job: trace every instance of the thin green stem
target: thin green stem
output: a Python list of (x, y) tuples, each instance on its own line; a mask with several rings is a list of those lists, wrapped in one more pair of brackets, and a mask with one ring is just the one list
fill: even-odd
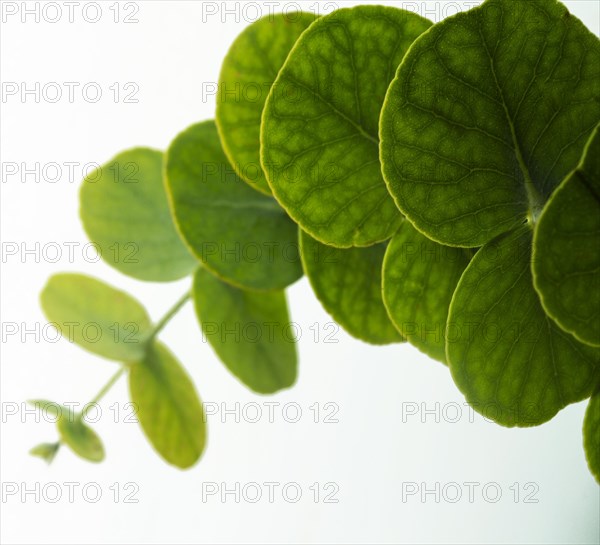
[(126, 371), (126, 367), (122, 366), (109, 380), (102, 388), (97, 394), (88, 404), (95, 404), (99, 402), (106, 394), (118, 380)]
[(191, 297), (191, 290), (185, 293), (154, 327), (147, 338), (146, 342), (150, 343), (166, 325), (173, 317), (184, 305)]

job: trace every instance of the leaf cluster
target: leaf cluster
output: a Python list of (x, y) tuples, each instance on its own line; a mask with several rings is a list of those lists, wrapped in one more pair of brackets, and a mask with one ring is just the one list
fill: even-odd
[[(248, 26), (234, 42), (222, 66), (215, 121), (198, 122), (177, 135), (165, 153), (143, 147), (125, 151), (82, 181), (80, 217), (91, 240), (103, 248), (135, 248), (135, 260), (103, 251), (104, 258), (120, 272), (142, 281), (167, 282), (193, 275), (190, 295), (203, 332), (229, 371), (252, 390), (266, 395), (291, 386), (297, 377), (296, 345), (283, 333), (290, 320), (284, 289), (306, 274), (324, 308), (354, 337), (373, 344), (408, 342), (447, 366), (457, 386), (475, 409), (504, 426), (539, 426), (569, 404), (592, 397), (584, 425), (584, 443), (591, 471), (600, 479), (599, 424), (600, 342), (600, 41), (557, 0), (485, 0), (482, 5), (437, 23), (397, 8), (368, 5), (341, 9), (321, 18), (299, 13), (266, 17)], [(185, 299), (155, 325), (137, 300), (99, 281), (75, 274), (53, 276), (42, 293), (42, 306), (51, 322), (95, 321), (105, 334), (99, 342), (76, 336), (73, 340), (84, 348), (123, 365), (143, 431), (164, 460), (184, 469), (197, 462), (205, 445), (205, 420), (197, 391), (173, 354), (157, 340), (157, 334)], [(100, 441), (79, 417), (59, 425), (61, 441), (94, 462), (104, 457)], [(33, 453), (50, 460), (57, 448), (42, 444)], [(255, 335), (227, 336), (227, 330), (254, 328)]]

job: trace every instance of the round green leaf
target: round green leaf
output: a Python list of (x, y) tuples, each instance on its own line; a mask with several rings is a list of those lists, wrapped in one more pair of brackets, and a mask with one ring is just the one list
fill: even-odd
[(591, 397), (585, 414), (583, 428), (584, 449), (589, 468), (600, 485), (600, 389)]
[(97, 244), (104, 260), (121, 272), (140, 280), (153, 281), (172, 281), (189, 275), (197, 266), (197, 262), (186, 248), (176, 231), (170, 212), (163, 182), (163, 153), (152, 149), (136, 148), (119, 154), (114, 159), (93, 172), (84, 179), (80, 194), (80, 213), (83, 225), (91, 241)]
[(300, 233), (300, 246), (304, 268), (315, 293), (327, 312), (351, 335), (366, 342), (379, 345), (400, 342), (404, 340), (391, 322), (382, 300), (382, 265), (386, 247), (384, 243), (365, 248), (355, 248), (341, 249), (325, 245), (304, 232)]
[(322, 242), (339, 247), (366, 246), (385, 240), (393, 235), (402, 220), (387, 190), (380, 171), (378, 125), (381, 107), (389, 84), (399, 63), (412, 42), (432, 24), (416, 14), (390, 7), (376, 6), (359, 6), (336, 11), (315, 21), (299, 38), (279, 74), (265, 105), (261, 131), (261, 161), (270, 186), (276, 198), (305, 231)]
[(298, 12), (266, 16), (249, 25), (234, 41), (222, 65), (217, 98), (216, 121), (224, 150), (231, 164), (239, 176), (257, 190), (267, 194), (271, 192), (260, 164), (260, 125), (264, 103), (279, 71), (296, 41), (304, 30), (316, 19), (314, 14)]
[(132, 367), (129, 376), (129, 384), (131, 399), (138, 409), (137, 416), (141, 426), (149, 441), (164, 460), (171, 464), (183, 469), (188, 468), (196, 463), (204, 450), (206, 439), (206, 427), (203, 409), (195, 388), (188, 375), (176, 358), (163, 344), (157, 342), (150, 345), (146, 358)]
[(151, 330), (150, 318), (142, 305), (136, 300), (124, 292), (116, 289), (96, 279), (84, 275), (67, 273), (51, 276), (41, 294), (41, 306), (46, 316), (61, 332), (63, 337), (89, 351), (106, 358), (126, 362), (134, 362), (143, 357), (145, 352), (145, 339)]
[(389, 243), (385, 255), (383, 266), (383, 299), (389, 315), (398, 330), (409, 342), (434, 359), (445, 363), (445, 332), (449, 306), (457, 284), (472, 255), (470, 250), (443, 246), (425, 237), (412, 227), (409, 222), (404, 221), (399, 230)]
[(588, 137), (600, 118), (600, 41), (558, 1), (486, 0), (481, 6), (442, 21), (416, 41), (404, 59), (388, 92), (381, 116), (381, 155), (384, 178), (400, 209), (415, 226), (430, 238), (444, 244), (472, 247), (481, 246), (498, 235), (516, 228), (528, 217), (535, 217), (546, 199), (578, 162)]
[(596, 129), (588, 144), (584, 157), (578, 168), (555, 191), (538, 220), (534, 237), (533, 265), (534, 281), (545, 310), (564, 329), (582, 341), (595, 346), (600, 346), (600, 130)]
[(273, 198), (261, 194), (253, 190), (235, 174), (224, 155), (214, 122), (207, 121), (192, 126), (177, 136), (167, 152), (167, 185), (175, 218), (181, 233), (193, 252), (212, 272), (238, 286), (256, 289), (281, 289), (294, 282), (303, 274), (297, 247), (297, 228)]
[(196, 311), (201, 324), (203, 337), (208, 340), (219, 357), (231, 372), (251, 389), (259, 393), (272, 393), (291, 386), (295, 382), (297, 374), (297, 355), (293, 329), (290, 328), (290, 321), (285, 294), (281, 291), (259, 292), (240, 289), (222, 281), (201, 267), (195, 275), (193, 294)]
[(528, 426), (540, 424), (550, 419), (561, 409), (571, 403), (584, 399), (590, 395), (600, 379), (600, 351), (581, 343), (560, 328), (545, 314), (533, 285), (530, 261), (532, 235), (530, 227), (525, 226), (483, 247), (472, 259), (459, 282), (451, 303), (446, 334), (448, 363), (455, 382), (473, 408), (504, 426)]
[(58, 420), (57, 425), (61, 440), (76, 454), (82, 458), (92, 462), (100, 462), (104, 459), (105, 455), (103, 444), (97, 434), (88, 426), (83, 421), (81, 415), (68, 412)]

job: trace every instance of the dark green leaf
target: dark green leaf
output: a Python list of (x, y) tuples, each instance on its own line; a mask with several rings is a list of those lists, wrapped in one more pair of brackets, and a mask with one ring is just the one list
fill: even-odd
[(359, 6), (339, 10), (317, 20), (302, 35), (294, 47), (279, 74), (265, 106), (261, 131), (261, 161), (270, 186), (277, 199), (307, 233), (325, 243), (340, 247), (367, 246), (391, 237), (400, 224), (401, 217), (388, 193), (380, 171), (378, 126), (380, 113), (386, 91), (398, 65), (415, 39), (432, 24), (416, 14), (390, 7), (376, 6)]
[(295, 332), (290, 327), (290, 320), (285, 295), (283, 291), (259, 292), (240, 289), (223, 282), (206, 270), (200, 268), (196, 274), (194, 284), (194, 300), (197, 314), (200, 321), (204, 338), (208, 339), (218, 356), (233, 374), (249, 387), (259, 393), (273, 393), (284, 388), (288, 388), (295, 382), (297, 374), (297, 355), (294, 336)]
[(405, 58), (388, 92), (381, 119), (381, 154), (384, 177), (400, 209), (416, 227), (432, 239), (445, 244), (474, 247), (481, 246), (498, 235), (516, 228), (527, 218), (535, 217), (546, 199), (578, 162), (587, 139), (600, 118), (600, 41), (559, 2), (552, 0), (486, 0), (481, 6), (442, 21), (416, 41)]
[(260, 125), (264, 103), (279, 71), (300, 34), (315, 20), (315, 15), (302, 12), (269, 15), (249, 25), (234, 41), (222, 65), (217, 99), (216, 120), (224, 150), (237, 174), (254, 188), (267, 194), (271, 192), (260, 164)]
[(171, 352), (162, 343), (153, 343), (149, 348), (146, 358), (130, 368), (129, 380), (131, 399), (138, 409), (137, 416), (141, 426), (149, 440), (159, 454), (169, 463), (183, 469), (188, 468), (196, 463), (204, 450), (206, 439), (206, 427), (203, 409), (199, 398), (194, 386), (185, 370)]
[(224, 155), (214, 122), (208, 121), (193, 126), (178, 135), (169, 148), (167, 158), (167, 179), (174, 213), (179, 229), (196, 256), (214, 273), (239, 286), (257, 289), (281, 289), (294, 282), (303, 274), (297, 248), (297, 228), (273, 198), (261, 194), (253, 190), (235, 174)]
[(447, 359), (455, 382), (474, 409), (505, 426), (528, 426), (540, 424), (550, 419), (563, 407), (589, 396), (600, 379), (600, 351), (581, 343), (560, 328), (545, 314), (533, 285), (530, 262), (532, 232), (530, 226), (525, 226), (485, 246), (474, 256), (459, 282), (450, 307), (447, 334)]
[(470, 250), (449, 247), (441, 245), (428, 239), (411, 226), (409, 222), (404, 221), (399, 230), (389, 244), (385, 255), (383, 269), (383, 299), (391, 320), (404, 337), (412, 344), (430, 356), (445, 363), (445, 332), (449, 306), (457, 284), (472, 255)]
[(583, 428), (584, 448), (589, 468), (592, 473), (600, 485), (600, 389), (590, 399), (585, 415)]
[(197, 262), (189, 252), (179, 237), (172, 220), (163, 181), (163, 152), (144, 148), (135, 148), (121, 153), (85, 178), (80, 193), (80, 213), (84, 227), (92, 242), (97, 244), (105, 261), (123, 273), (141, 280), (156, 281), (171, 281), (187, 276), (196, 268)]
[(145, 349), (144, 341), (151, 329), (150, 319), (144, 307), (136, 300), (127, 294), (91, 277), (78, 274), (65, 273), (52, 276), (48, 281), (41, 294), (41, 304), (47, 319), (59, 328), (64, 338), (76, 343), (87, 350), (106, 358), (126, 362), (138, 361), (144, 355)]
[(583, 159), (578, 168), (555, 191), (538, 220), (534, 236), (533, 269), (535, 287), (539, 292), (544, 309), (564, 329), (582, 341), (595, 346), (600, 346), (600, 132), (597, 128), (589, 142)]
[(382, 266), (386, 245), (380, 244), (365, 248), (355, 248), (341, 249), (323, 245), (305, 232), (301, 232), (300, 240), (301, 252), (304, 268), (317, 297), (325, 309), (348, 333), (357, 338), (373, 344), (386, 344), (404, 341), (390, 320), (382, 300)]

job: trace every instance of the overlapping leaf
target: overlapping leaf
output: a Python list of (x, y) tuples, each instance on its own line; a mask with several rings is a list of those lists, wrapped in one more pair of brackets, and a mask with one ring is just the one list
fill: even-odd
[(373, 344), (386, 344), (404, 341), (390, 320), (382, 300), (382, 266), (386, 245), (380, 244), (365, 248), (353, 248), (341, 249), (324, 245), (306, 233), (301, 231), (300, 239), (301, 252), (304, 268), (317, 297), (325, 309), (348, 333), (357, 338)]
[(391, 237), (400, 224), (401, 217), (387, 191), (380, 171), (378, 126), (380, 111), (388, 85), (405, 53), (415, 39), (430, 26), (430, 22), (413, 13), (390, 7), (374, 6), (360, 6), (338, 10), (317, 20), (299, 38), (279, 74), (265, 105), (261, 131), (261, 161), (273, 193), (290, 215), (307, 232), (322, 242), (340, 247), (367, 246)]
[(434, 240), (450, 245), (478, 247), (502, 233), (516, 228), (528, 218), (535, 217), (546, 199), (578, 162), (587, 139), (600, 118), (600, 41), (559, 2), (544, 0), (486, 0), (481, 6), (444, 20), (418, 39), (404, 59), (388, 92), (381, 116), (381, 154), (384, 177), (400, 209), (418, 229)]
[(137, 148), (120, 153), (112, 160), (87, 176), (83, 182), (80, 194), (80, 214), (85, 229), (92, 242), (97, 244), (98, 249), (105, 261), (123, 273), (141, 280), (154, 281), (171, 281), (187, 276), (196, 268), (197, 262), (184, 245), (175, 229), (170, 213), (163, 182), (163, 152), (146, 148)]
[(510, 426), (528, 426), (540, 424), (550, 419), (566, 405), (584, 399), (590, 395), (600, 380), (600, 350), (581, 343), (559, 327), (545, 314), (533, 285), (530, 262), (532, 232), (530, 227), (526, 225), (494, 242), (487, 244), (474, 256), (460, 280), (450, 306), (447, 334), (447, 357), (454, 381), (475, 410), (503, 425)]
[(399, 230), (389, 243), (385, 255), (383, 267), (383, 300), (392, 321), (404, 337), (412, 344), (433, 358), (445, 363), (445, 332), (449, 306), (457, 284), (472, 255), (470, 250), (444, 246), (432, 241), (421, 234), (405, 220)]
[(214, 273), (239, 286), (257, 289), (281, 289), (297, 280), (303, 274), (297, 247), (297, 228), (273, 198), (256, 192), (237, 176), (224, 155), (214, 122), (207, 121), (192, 126), (177, 136), (169, 148), (167, 158), (167, 183), (171, 198), (172, 210), (181, 233), (196, 256)]
[(271, 193), (260, 163), (260, 127), (263, 108), (268, 94), (291, 49), (301, 34), (315, 19), (315, 15), (307, 12), (292, 12), (266, 16), (251, 24), (236, 38), (224, 60), (221, 71), (217, 98), (216, 121), (224, 150), (231, 164), (239, 176), (257, 190), (267, 194)]
[(552, 196), (540, 217), (535, 230), (533, 258), (532, 262), (535, 286), (539, 293), (545, 310), (564, 329), (575, 335), (579, 340), (595, 346), (600, 346), (600, 131), (597, 127), (588, 144), (584, 157), (576, 170), (566, 178)]
[(297, 353), (295, 343), (295, 331), (291, 326), (285, 294), (281, 291), (259, 292), (237, 288), (220, 280), (209, 272), (202, 268), (196, 272), (193, 292), (196, 311), (202, 327), (203, 336), (208, 340), (219, 357), (232, 373), (253, 390), (260, 393), (272, 393), (291, 386), (295, 382), (297, 374)]

